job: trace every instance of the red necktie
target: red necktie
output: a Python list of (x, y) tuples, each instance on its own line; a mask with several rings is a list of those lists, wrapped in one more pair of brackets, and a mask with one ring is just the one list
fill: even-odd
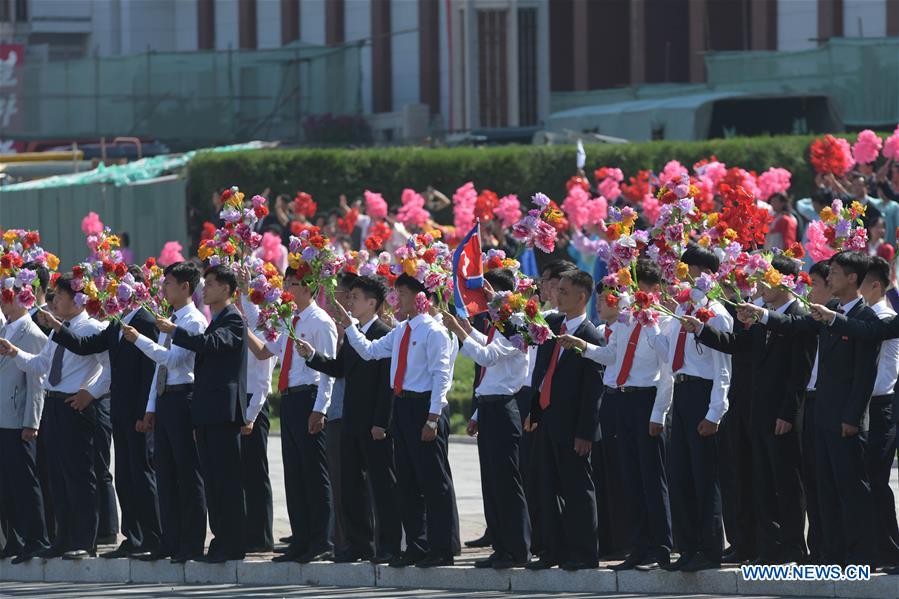
[(408, 350), (411, 334), (411, 326), (407, 322), (401, 342), (397, 359), (397, 365), (393, 385), (395, 395), (399, 396), (402, 392), (404, 379), (407, 365)]
[[(672, 372), (676, 372), (682, 368), (684, 364), (685, 345), (687, 332), (681, 323), (679, 332), (674, 356), (672, 364)], [(692, 312), (692, 306), (689, 306), (686, 311), (686, 315), (690, 315)]]
[[(289, 373), (291, 367), (294, 350), (294, 341), (292, 336), (288, 336), (287, 344), (285, 353), (283, 357), (278, 380), (278, 391), (283, 394), (288, 389)], [(296, 325), (299, 320), (299, 316), (295, 316), (292, 320), (291, 331), (295, 331)]]
[[(476, 389), (480, 386), (485, 376), (488, 367), (481, 367), (480, 374), (477, 384), (474, 389)], [(495, 326), (491, 325), (487, 338), (487, 346), (491, 343), (494, 337), (496, 329)]]
[(638, 321), (635, 326), (630, 336), (622, 365), (616, 380), (616, 385), (621, 388), (627, 380), (633, 363), (635, 352), (642, 327)]
[(607, 345), (612, 334), (612, 331), (609, 324), (608, 323), (605, 327), (604, 332), (605, 341)]
[[(547, 371), (544, 377), (540, 393), (539, 402), (541, 409), (545, 410), (550, 404), (552, 381), (558, 359), (561, 349), (561, 345), (557, 339)], [(564, 322), (561, 327), (559, 335), (565, 335), (567, 331)]]

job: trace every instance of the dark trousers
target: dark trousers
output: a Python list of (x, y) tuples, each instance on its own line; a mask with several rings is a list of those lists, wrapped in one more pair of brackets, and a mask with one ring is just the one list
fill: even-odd
[(93, 402), (83, 412), (78, 412), (65, 403), (62, 396), (47, 396), (43, 410), (46, 417), (41, 435), (46, 437), (50, 480), (50, 491), (56, 503), (57, 536), (53, 544), (57, 549), (66, 551), (77, 550), (93, 551), (96, 543), (98, 521), (96, 476), (94, 466), (95, 451), (93, 446), (97, 424), (96, 410)]
[(125, 543), (132, 549), (140, 549), (144, 551), (155, 551), (160, 547), (161, 529), (153, 448), (146, 435), (135, 430), (135, 421), (122, 415), (113, 421), (113, 437), (115, 445), (115, 488), (121, 510), (121, 530), (126, 539)]
[(861, 432), (855, 436), (843, 438), (839, 432), (819, 428), (816, 433), (816, 469), (823, 538), (823, 558), (828, 564), (873, 564), (877, 552), (874, 543), (875, 504), (866, 470), (865, 455), (867, 448), (867, 432)]
[(246, 509), (243, 481), (241, 477), (240, 423), (220, 423), (209, 425), (204, 425), (196, 427), (196, 438), (204, 484), (210, 529), (213, 537), (209, 545), (208, 556), (226, 556), (230, 559), (241, 559), (245, 556), (244, 545), (244, 522), (246, 518)]
[(110, 398), (106, 396), (91, 402), (95, 408), (97, 424), (94, 430), (94, 468), (97, 484), (98, 537), (116, 536), (119, 531), (119, 523), (116, 499), (116, 494), (110, 469), (111, 461), (111, 447), (113, 432), (110, 411)]
[(326, 451), (326, 430), (311, 436), (308, 431), (308, 419), (314, 406), (317, 390), (313, 389), (286, 395), (281, 403), (282, 449), (288, 515), (292, 532), (291, 552), (299, 554), (315, 550), (327, 550), (331, 549), (330, 532), (330, 522), (332, 509), (331, 488)]
[(343, 511), (345, 515), (345, 530), (349, 550), (360, 555), (370, 555), (374, 553), (381, 555), (400, 553), (402, 530), (396, 491), (396, 472), (394, 456), (394, 440), (391, 434), (381, 441), (375, 441), (369, 431), (354, 431), (343, 429), (341, 439), (341, 451), (342, 463), (341, 474)]
[(29, 553), (49, 546), (44, 518), (42, 494), (37, 471), (36, 458), (36, 440), (26, 442), (21, 439), (22, 429), (0, 429), (0, 453), (3, 457), (0, 461), (0, 488), (3, 494), (2, 501), (7, 522), (5, 550), (20, 553)]
[(893, 415), (893, 395), (880, 398), (872, 398), (869, 409), (870, 419), (866, 457), (867, 468), (876, 510), (875, 523), (875, 537), (878, 562), (882, 564), (895, 564), (899, 559), (899, 533), (894, 495), (890, 485), (890, 476), (896, 451), (896, 425)]
[(620, 399), (617, 393), (604, 393), (600, 409), (600, 424), (602, 435), (602, 441), (594, 442), (591, 454), (591, 463), (596, 497), (600, 556), (616, 556), (630, 547), (630, 528), (631, 510), (622, 481), (623, 475), (621, 471), (621, 446), (617, 434), (618, 417)]
[(774, 421), (756, 429), (752, 444), (754, 469), (753, 484), (758, 521), (759, 556), (769, 562), (773, 560), (796, 561), (802, 563), (807, 554), (805, 539), (805, 496), (802, 479), (801, 435), (795, 430), (782, 435), (774, 435)]
[(240, 437), (242, 473), (246, 506), (246, 518), (244, 526), (244, 549), (269, 551), (274, 547), (273, 530), (273, 500), (267, 453), (268, 439), (270, 427), (268, 402), (266, 400), (256, 418), (251, 435)]
[(661, 435), (654, 437), (649, 435), (649, 424), (656, 395), (655, 390), (624, 393), (607, 393), (604, 399), (613, 395), (617, 396), (617, 419), (616, 436), (623, 487), (630, 517), (630, 547), (634, 554), (645, 557), (667, 557), (672, 548), (672, 529), (667, 477), (664, 467), (666, 450), (666, 438)]
[(517, 562), (526, 561), (529, 556), (531, 527), (519, 467), (519, 447), (522, 431), (522, 425), (518, 406), (513, 396), (509, 396), (503, 400), (478, 401), (478, 451), (481, 470), (481, 486), (487, 527), (490, 531), (493, 548), (500, 555), (509, 555)]
[(722, 505), (718, 477), (718, 436), (700, 437), (696, 429), (708, 412), (712, 381), (687, 381), (675, 385), (673, 398), (669, 472), (671, 508), (675, 542), (681, 553), (703, 552), (710, 561), (719, 561), (723, 547)]
[(823, 559), (823, 539), (821, 515), (818, 497), (818, 489), (816, 469), (816, 441), (817, 431), (815, 415), (815, 396), (813, 392), (807, 392), (803, 412), (803, 427), (801, 436), (802, 456), (802, 471), (804, 488), (806, 495), (806, 511), (808, 523), (807, 544), (811, 561), (818, 563)]
[(542, 538), (547, 559), (561, 563), (574, 560), (590, 565), (598, 562), (598, 526), (595, 490), (590, 455), (580, 456), (574, 451), (573, 441), (558, 442), (548, 434), (540, 436), (542, 444), (540, 449), (542, 470), (541, 515)]
[[(49, 470), (49, 460), (47, 446), (47, 442), (44, 434), (39, 434), (37, 441), (37, 469), (43, 498), (44, 514), (44, 520), (47, 528), (49, 541), (53, 543), (56, 536), (56, 520), (54, 510), (54, 504), (51, 490)], [(47, 414), (47, 410), (45, 409), (41, 420), (40, 431), (46, 431)]]
[(156, 409), (157, 413), (154, 435), (155, 461), (162, 535), (161, 551), (167, 555), (194, 556), (202, 555), (205, 543), (207, 514), (203, 480), (190, 412), (191, 393), (186, 391), (167, 391), (157, 399)]
[(325, 425), (326, 437), (326, 451), (330, 484), (331, 484), (332, 526), (332, 540), (336, 553), (341, 553), (347, 550), (348, 544), (346, 532), (346, 513), (343, 506), (343, 498), (342, 475), (344, 460), (342, 448), (343, 424), (343, 418), (328, 420)]
[[(539, 495), (533, 482), (536, 477), (536, 465), (534, 453), (534, 433), (523, 431), (519, 446), (519, 468), (531, 525), (531, 552), (536, 553), (540, 550), (539, 541), (539, 533), (536, 516), (539, 511)], [(524, 386), (516, 395), (516, 401), (518, 405), (522, 425), (529, 414), (532, 394), (531, 386)]]
[(742, 393), (737, 397), (731, 392), (730, 397), (730, 408), (723, 418), (719, 430), (719, 480), (722, 498), (722, 507), (724, 526), (728, 542), (740, 555), (749, 559), (754, 559), (758, 556), (757, 543), (757, 507), (753, 497), (753, 439), (750, 424), (750, 412), (749, 405), (751, 398)]
[(397, 397), (394, 404), (393, 433), (395, 441), (397, 476), (397, 491), (406, 539), (406, 551), (412, 554), (431, 553), (447, 557), (454, 555), (453, 527), (454, 505), (448, 458), (448, 445), (449, 423), (448, 410), (444, 409), (439, 419), (436, 440), (429, 442), (421, 442), (421, 432), (428, 417), (430, 401), (428, 397), (417, 398)]

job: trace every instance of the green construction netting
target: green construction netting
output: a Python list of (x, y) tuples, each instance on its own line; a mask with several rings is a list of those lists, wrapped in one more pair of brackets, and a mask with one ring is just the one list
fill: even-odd
[(245, 139), (303, 140), (303, 118), (313, 115), (361, 113), (361, 47), (358, 43), (327, 47), (296, 43), (281, 48), (266, 50), (235, 50), (144, 54), (50, 62), (28, 60), (14, 69), (14, 77), (20, 82), (17, 101), (18, 113), (3, 133), (4, 139), (93, 138), (127, 135), (179, 141), (182, 147), (227, 143)]
[(95, 169), (81, 173), (54, 176), (0, 187), (0, 193), (5, 192), (105, 183), (119, 186), (137, 182), (150, 180), (183, 167), (200, 152), (223, 152), (258, 149), (271, 145), (256, 141), (247, 143), (194, 150), (181, 154), (162, 155), (142, 159), (122, 165), (105, 166), (101, 164)]

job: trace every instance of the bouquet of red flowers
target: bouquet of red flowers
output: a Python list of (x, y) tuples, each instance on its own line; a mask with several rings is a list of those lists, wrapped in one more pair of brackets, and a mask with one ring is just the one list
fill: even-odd
[(810, 161), (816, 172), (823, 174), (833, 174), (837, 176), (843, 176), (852, 168), (854, 161), (849, 141), (828, 134), (821, 138), (815, 140), (810, 146)]

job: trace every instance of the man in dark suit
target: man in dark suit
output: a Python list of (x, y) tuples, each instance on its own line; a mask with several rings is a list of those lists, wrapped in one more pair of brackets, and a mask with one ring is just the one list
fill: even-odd
[[(156, 365), (136, 347), (123, 338), (121, 321), (114, 320), (101, 332), (88, 336), (77, 336), (48, 313), (43, 313), (44, 324), (56, 332), (54, 338), (59, 345), (78, 355), (90, 355), (109, 351), (111, 371), (110, 404), (112, 431), (116, 449), (115, 486), (122, 512), (122, 529), (125, 539), (116, 550), (101, 554), (103, 558), (117, 558), (148, 553), (159, 549), (160, 533), (159, 513), (152, 448), (146, 443), (146, 436), (135, 431), (135, 423), (141, 420), (145, 414), (150, 387)], [(138, 307), (127, 314), (122, 321), (153, 341), (157, 340), (155, 321), (146, 309)], [(145, 282), (140, 267), (133, 266), (128, 269), (136, 282)]]
[(242, 560), (245, 556), (242, 527), (246, 516), (243, 484), (241, 478), (240, 429), (245, 424), (246, 402), (246, 333), (244, 319), (231, 301), (237, 287), (237, 276), (225, 265), (209, 267), (204, 276), (203, 298), (213, 315), (212, 321), (204, 333), (190, 333), (164, 318), (156, 319), (157, 328), (162, 332), (172, 334), (173, 344), (195, 352), (195, 378), (191, 412), (204, 480), (210, 527), (214, 537), (210, 543), (206, 559), (207, 563), (220, 563), (230, 560)]
[(869, 258), (858, 252), (841, 252), (832, 257), (828, 283), (837, 301), (830, 303), (830, 315), (838, 310), (846, 316), (828, 327), (808, 315), (790, 316), (745, 304), (740, 307), (740, 319), (747, 323), (759, 318), (771, 331), (791, 335), (801, 332), (819, 332), (819, 360), (816, 405), (816, 471), (823, 531), (823, 558), (829, 564), (871, 564), (874, 560), (874, 501), (865, 466), (869, 405), (875, 381), (879, 342), (862, 341), (852, 334), (858, 330), (878, 331), (885, 327), (859, 294), (859, 287), (867, 271)]
[[(599, 415), (602, 392), (602, 374), (598, 364), (581, 358), (575, 350), (564, 350), (556, 340), (549, 340), (539, 348), (532, 384), (534, 391), (530, 417), (525, 427), (532, 430), (538, 426), (544, 429), (540, 446), (543, 490), (540, 500), (541, 525), (545, 552), (540, 559), (528, 565), (529, 569), (539, 570), (559, 565), (568, 570), (595, 568), (598, 564), (598, 533), (596, 495), (590, 458), (593, 443), (600, 438)], [(595, 345), (600, 344), (600, 337), (594, 326), (586, 317), (586, 308), (593, 291), (592, 277), (584, 271), (568, 271), (561, 275), (557, 292), (559, 315), (551, 317), (550, 325), (556, 335), (569, 334)]]
[[(341, 449), (342, 500), (345, 517), (345, 533), (348, 547), (345, 553), (335, 555), (335, 561), (343, 563), (369, 559), (375, 563), (386, 563), (400, 554), (401, 524), (395, 493), (396, 475), (393, 454), (393, 438), (389, 435), (394, 399), (389, 379), (390, 359), (365, 361), (347, 341), (342, 344), (335, 359), (316, 351), (309, 343), (300, 340), (298, 350), (310, 367), (330, 376), (345, 379)], [(364, 276), (355, 279), (350, 285), (347, 306), (367, 340), (374, 341), (384, 336), (392, 330), (377, 317), (386, 295), (386, 287), (381, 279)], [(368, 483), (372, 492), (369, 498)]]
[[(723, 332), (710, 325), (704, 325), (691, 316), (686, 316), (692, 330), (704, 345), (728, 354), (749, 354), (752, 358), (751, 396), (752, 402), (750, 418), (753, 459), (752, 488), (754, 492), (759, 544), (759, 564), (804, 562), (807, 554), (804, 536), (805, 512), (805, 499), (801, 476), (801, 412), (806, 388), (811, 371), (816, 341), (815, 334), (805, 333), (790, 335), (766, 331), (764, 326), (757, 324), (749, 328), (736, 325), (734, 333)], [(782, 314), (800, 316), (806, 313), (788, 290), (781, 288), (764, 288), (761, 295), (769, 308)], [(798, 262), (784, 256), (775, 256), (771, 265), (782, 275), (796, 277), (800, 271)]]

